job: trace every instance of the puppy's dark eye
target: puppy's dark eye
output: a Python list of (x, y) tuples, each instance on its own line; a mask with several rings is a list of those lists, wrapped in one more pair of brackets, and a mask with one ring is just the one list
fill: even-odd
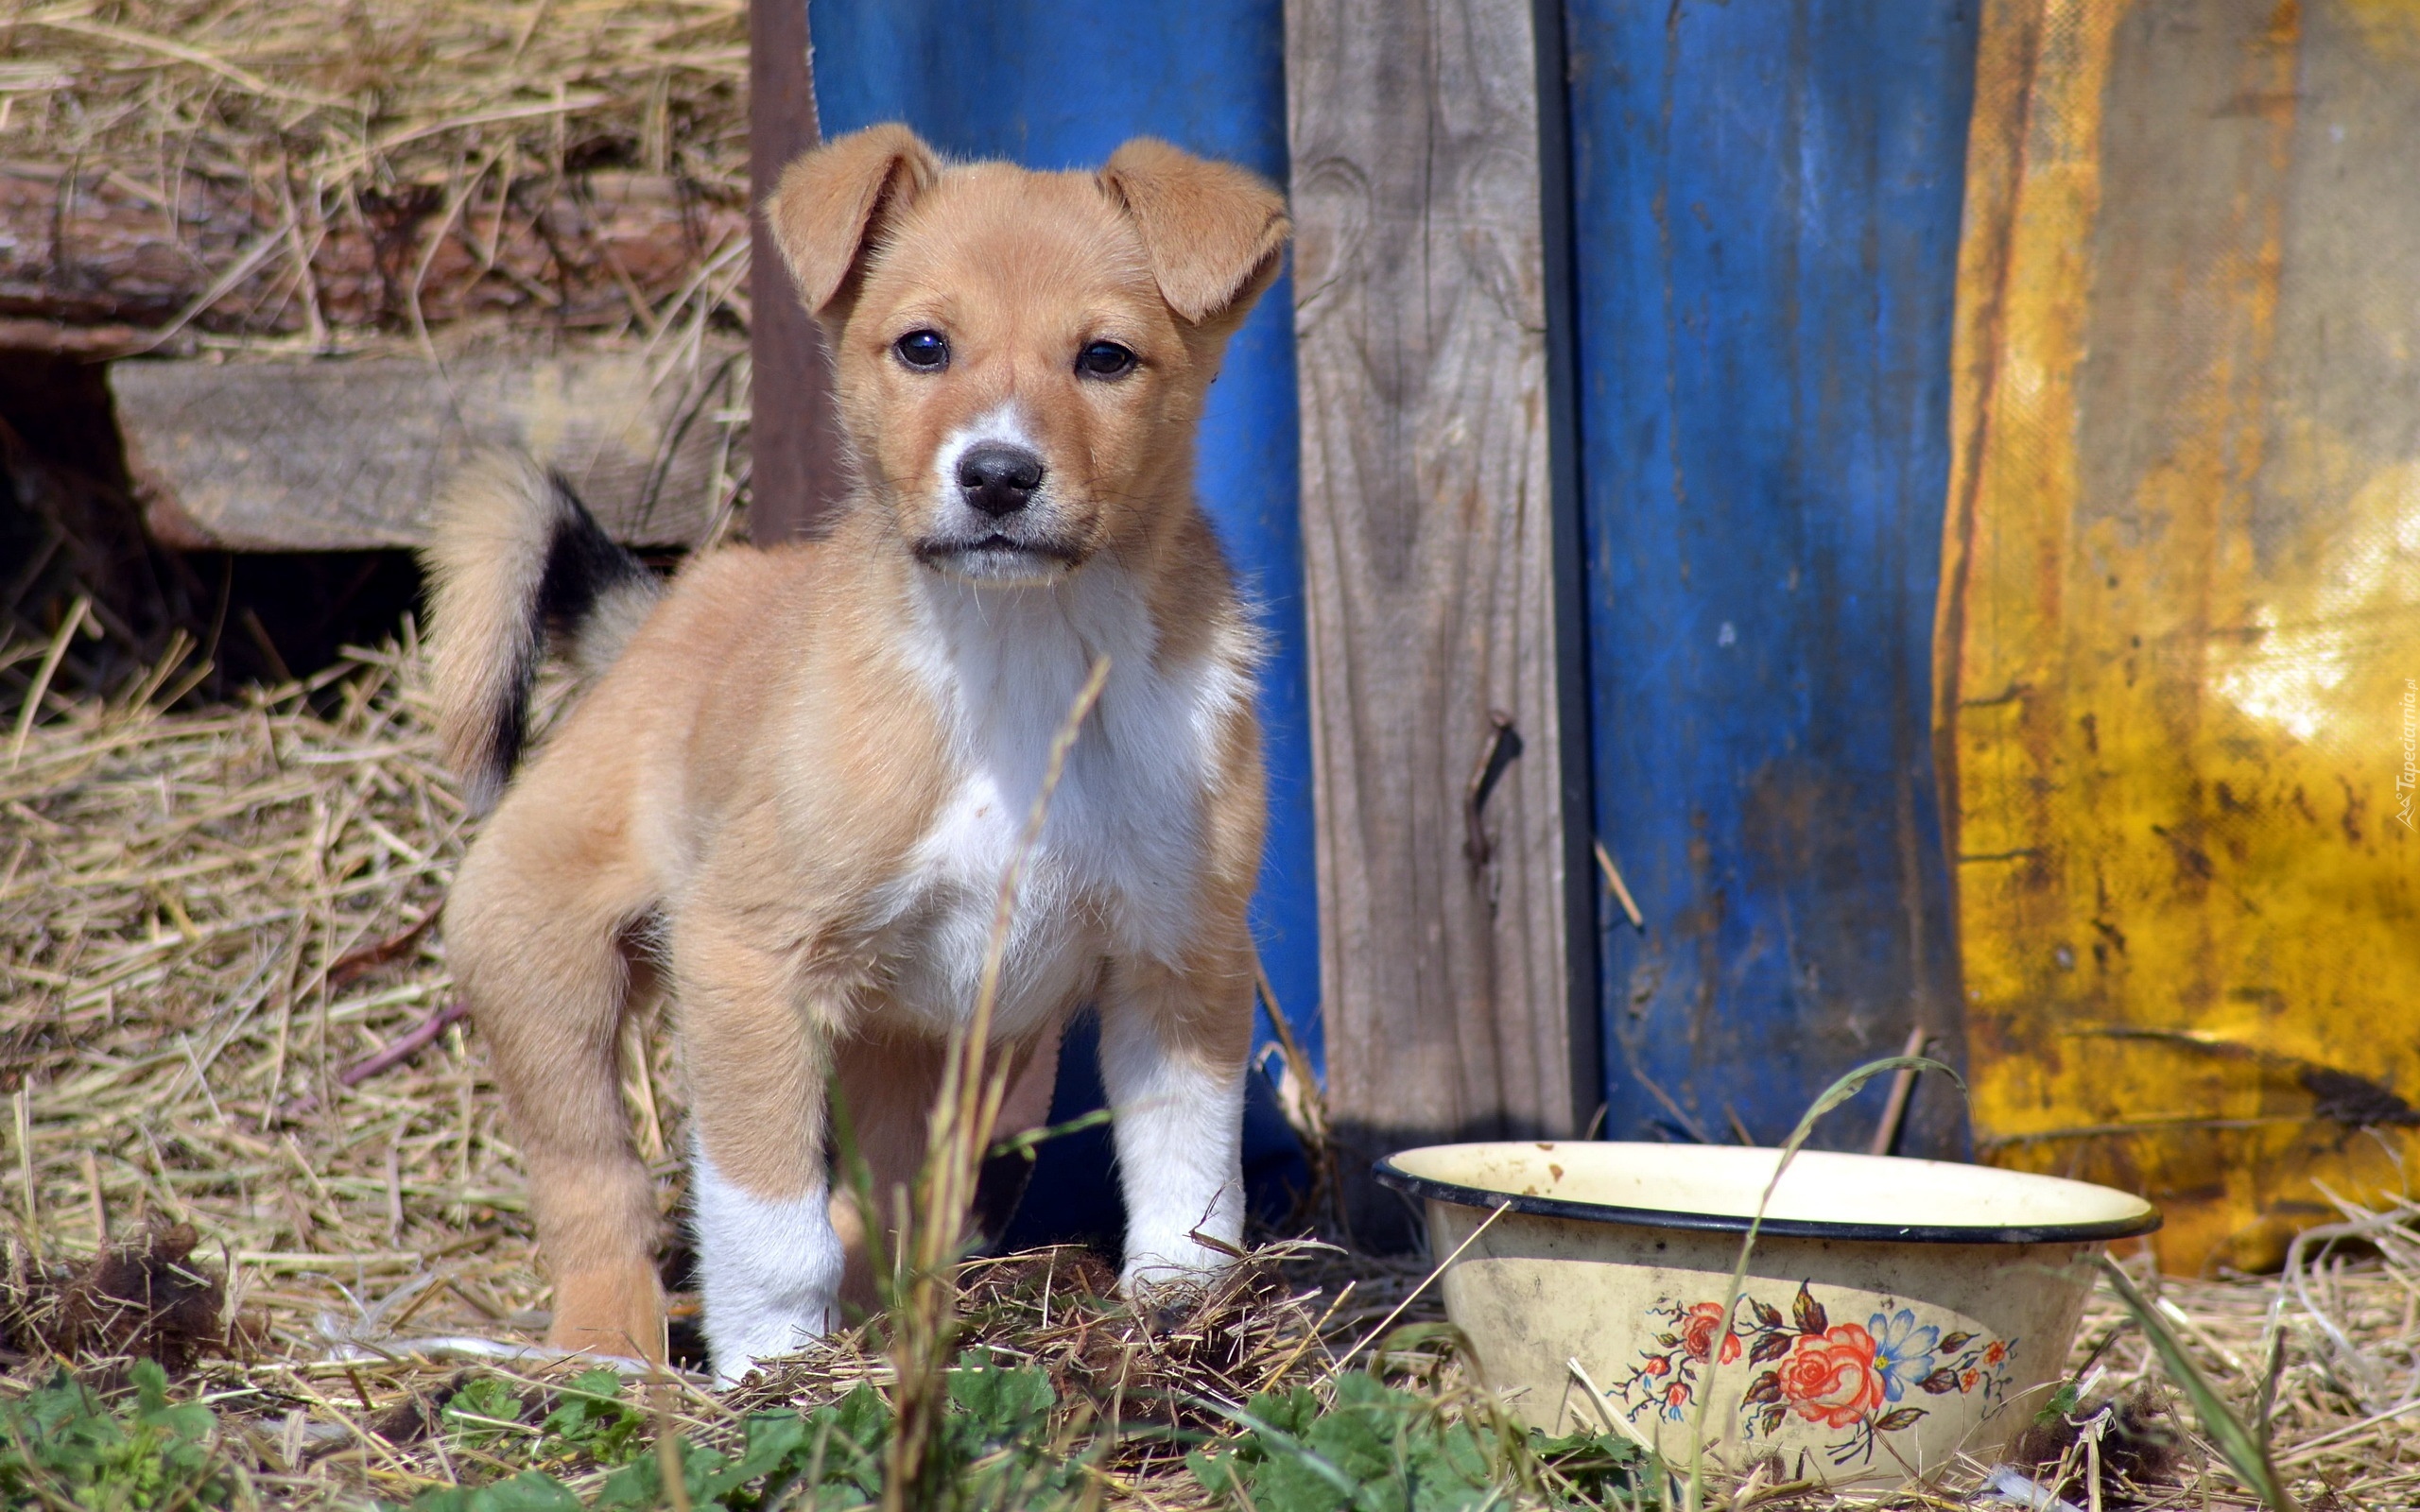
[(892, 352), (904, 365), (914, 370), (927, 372), (940, 371), (948, 366), (950, 354), (947, 339), (938, 332), (926, 328), (908, 333), (893, 343)]
[(1138, 359), (1133, 352), (1114, 342), (1100, 341), (1087, 345), (1079, 354), (1077, 368), (1080, 374), (1097, 378), (1116, 378), (1124, 375), (1136, 366)]

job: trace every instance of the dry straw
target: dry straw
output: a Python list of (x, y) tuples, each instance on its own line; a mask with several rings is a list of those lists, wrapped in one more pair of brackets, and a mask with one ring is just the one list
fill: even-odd
[[(191, 1264), (228, 1277), (229, 1313), (248, 1327), (218, 1341), (236, 1356), (199, 1366), (217, 1405), (263, 1443), (264, 1484), (280, 1483), (285, 1417), (298, 1412), (291, 1489), (355, 1485), (388, 1496), (520, 1467), (493, 1445), (473, 1449), (419, 1433), (464, 1364), (482, 1363), (518, 1382), (562, 1381), (573, 1365), (537, 1349), (548, 1297), (533, 1263), (521, 1175), (468, 1024), (443, 1022), (454, 1000), (439, 934), (424, 929), (463, 849), (463, 807), (438, 762), (418, 649), (389, 646), (232, 708), (165, 714), (134, 694), (173, 692), (194, 666), (155, 666), (113, 700), (46, 698), (16, 769), (0, 775), (0, 1058), (11, 1101), (5, 1178), (8, 1226), (59, 1264), (171, 1222), (198, 1231)], [(953, 1280), (946, 1242), (935, 1250), (952, 1322), (934, 1332), (1045, 1365), (1059, 1380), (1128, 1404), (1132, 1424), (1187, 1422), (1186, 1398), (1230, 1402), (1327, 1366), (1316, 1321), (1280, 1270), (1308, 1263), (1291, 1249), (1242, 1268), (1169, 1327), (1147, 1328), (1113, 1298), (1101, 1263), (1073, 1250), (977, 1265)], [(666, 1411), (699, 1444), (728, 1442), (746, 1405), (830, 1400), (862, 1380), (890, 1390), (896, 1373), (879, 1340), (858, 1330), (721, 1400), (684, 1377)], [(626, 1088), (638, 1141), (661, 1176), (667, 1211), (680, 1201), (682, 1100), (660, 1025), (634, 1035)], [(1167, 1435), (1138, 1439), (1100, 1464), (1113, 1482), (1188, 1481)], [(0, 673), (22, 698), (40, 647)], [(18, 1390), (47, 1372), (36, 1356), (14, 1372)]]
[[(746, 192), (746, 6), (739, 0), (67, 0), (14, 7), (0, 35), (0, 172), (69, 183), (59, 214), (102, 204), (149, 220), (153, 246), (106, 269), (116, 280), (199, 291), (152, 335), (155, 341), (224, 305), (239, 329), (284, 332), (317, 348), (366, 308), (423, 328), (423, 300), (443, 284), (462, 311), (510, 301), (560, 310), (568, 296), (538, 244), (617, 301), (640, 334), (654, 335), (679, 284), (713, 284), (723, 306), (745, 320), (745, 234), (735, 234)], [(579, 175), (599, 165), (678, 182), (692, 205), (720, 205), (713, 238), (666, 269), (622, 268), (610, 247), (567, 249), (559, 211)], [(463, 295), (464, 280), (491, 285), (485, 302)]]
[(11, 160), (99, 166), (173, 203), (172, 185), (187, 173), (247, 179), (268, 172), (307, 192), (337, 199), (411, 187), (460, 186), (475, 168), (515, 179), (535, 171), (560, 176), (581, 165), (573, 153), (612, 150), (636, 167), (736, 189), (746, 174), (746, 7), (742, 0), (428, 0), (409, 5), (345, 0), (70, 0), (18, 7), (0, 35), (0, 73)]
[[(270, 1503), (315, 1501), (348, 1486), (403, 1499), (421, 1486), (518, 1469), (536, 1442), (471, 1444), (423, 1430), (466, 1364), (559, 1385), (570, 1367), (535, 1350), (548, 1299), (531, 1254), (520, 1173), (468, 1025), (440, 1022), (453, 999), (439, 936), (424, 929), (464, 844), (461, 804), (435, 759), (420, 657), (408, 641), (230, 707), (164, 714), (158, 705), (196, 674), (189, 656), (149, 668), (107, 701), (45, 693), (15, 769), (0, 774), (0, 1058), (9, 1100), (0, 1207), (51, 1264), (78, 1264), (104, 1231), (122, 1239), (156, 1223), (191, 1223), (199, 1240), (189, 1264), (226, 1276), (230, 1305), (251, 1334), (221, 1341), (249, 1357), (198, 1367)], [(1437, 1318), (1428, 1263), (1299, 1248), (1262, 1259), (1170, 1327), (1150, 1327), (1109, 1298), (1103, 1263), (1072, 1250), (976, 1264), (935, 1293), (956, 1300), (942, 1332), (1046, 1367), (1097, 1433), (1116, 1414), (1115, 1452), (1096, 1462), (1105, 1496), (1119, 1503), (1174, 1505), (1201, 1500), (1167, 1431), (1229, 1432), (1212, 1406), (1366, 1363), (1378, 1325)], [(2187, 1351), (2246, 1422), (2265, 1412), (2277, 1469), (2306, 1507), (2420, 1505), (2420, 1211), (2347, 1208), (2341, 1227), (2296, 1248), (2292, 1281), (2168, 1282), (2153, 1295)], [(748, 1409), (830, 1400), (862, 1380), (893, 1390), (897, 1366), (877, 1338), (854, 1331), (722, 1398), (683, 1378), (664, 1409), (697, 1444), (728, 1443)], [(662, 1034), (634, 1038), (627, 1085), (637, 1137), (677, 1203), (682, 1100)], [(2169, 1379), (2155, 1351), (2104, 1292), (2077, 1348), (2096, 1372), (2084, 1403)], [(2205, 1447), (2187, 1453), (2182, 1484), (2134, 1489), (2106, 1470), (2100, 1503), (2250, 1508), (2253, 1496)], [(0, 652), (1, 708), (23, 705), (47, 644)], [(1760, 1504), (1822, 1504), (1767, 1478)], [(1450, 1364), (1427, 1377), (1447, 1400), (1471, 1383)], [(2081, 1452), (2060, 1492), (2089, 1509)], [(1888, 1500), (1936, 1507), (1955, 1486)], [(21, 1386), (48, 1368), (30, 1357), (13, 1372)], [(2266, 1337), (2280, 1341), (2273, 1387)]]

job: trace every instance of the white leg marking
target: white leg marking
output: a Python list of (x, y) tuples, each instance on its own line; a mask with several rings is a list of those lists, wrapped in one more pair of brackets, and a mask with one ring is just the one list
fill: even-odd
[(694, 1227), (703, 1294), (704, 1325), (715, 1376), (725, 1385), (736, 1382), (755, 1360), (788, 1353), (821, 1336), (838, 1322), (836, 1296), (844, 1263), (840, 1243), (830, 1220), (828, 1182), (821, 1177), (804, 1194), (788, 1199), (764, 1199), (748, 1193), (720, 1176), (700, 1141), (692, 1145)]
[(1122, 1280), (1128, 1288), (1207, 1276), (1228, 1264), (1230, 1255), (1192, 1236), (1196, 1233), (1228, 1246), (1239, 1246), (1244, 1214), (1240, 1144), (1244, 1086), (1242, 1067), (1221, 1075), (1168, 1053), (1144, 1014), (1115, 1009), (1105, 1012), (1100, 1050), (1104, 1086), (1115, 1115), (1114, 1135), (1128, 1221)]

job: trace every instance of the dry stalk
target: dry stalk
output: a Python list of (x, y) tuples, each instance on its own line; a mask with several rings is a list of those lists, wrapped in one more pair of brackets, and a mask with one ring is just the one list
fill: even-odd
[(1096, 660), (1050, 746), (1047, 763), (1020, 839), (1002, 875), (972, 1014), (953, 1029), (912, 1209), (900, 1240), (905, 1273), (892, 1304), (895, 1427), (889, 1446), (883, 1512), (931, 1504), (935, 1499), (924, 1469), (946, 1400), (946, 1375), (957, 1336), (956, 1268), (980, 1168), (1006, 1089), (1010, 1061), (1005, 1056), (991, 1065), (991, 1029), (1019, 892), (1028, 863), (1040, 839), (1066, 760), (1105, 685), (1111, 662), (1105, 656)]
[(32, 685), (26, 696), (10, 740), (8, 765), (12, 772), (22, 760), (25, 746), (54, 677), (77, 631), (82, 627), (91, 606), (89, 595), (78, 594), (43, 654)]

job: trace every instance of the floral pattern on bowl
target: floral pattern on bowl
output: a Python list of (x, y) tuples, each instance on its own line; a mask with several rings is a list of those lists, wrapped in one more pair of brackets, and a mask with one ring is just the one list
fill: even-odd
[(1833, 1436), (1825, 1447), (1834, 1466), (1872, 1461), (1881, 1435), (1910, 1430), (1927, 1415), (1920, 1397), (1978, 1394), (1985, 1404), (2006, 1400), (2009, 1356), (2014, 1342), (1921, 1321), (1915, 1309), (1884, 1300), (1865, 1323), (1835, 1322), (1803, 1281), (1788, 1313), (1753, 1295), (1742, 1294), (1725, 1330), (1722, 1303), (1663, 1298), (1648, 1312), (1661, 1326), (1616, 1393), (1634, 1420), (1653, 1411), (1681, 1421), (1703, 1386), (1709, 1360), (1727, 1367), (1746, 1355), (1749, 1368), (1768, 1367), (1751, 1379), (1741, 1400), (1751, 1410), (1748, 1434), (1770, 1438), (1795, 1419)]

